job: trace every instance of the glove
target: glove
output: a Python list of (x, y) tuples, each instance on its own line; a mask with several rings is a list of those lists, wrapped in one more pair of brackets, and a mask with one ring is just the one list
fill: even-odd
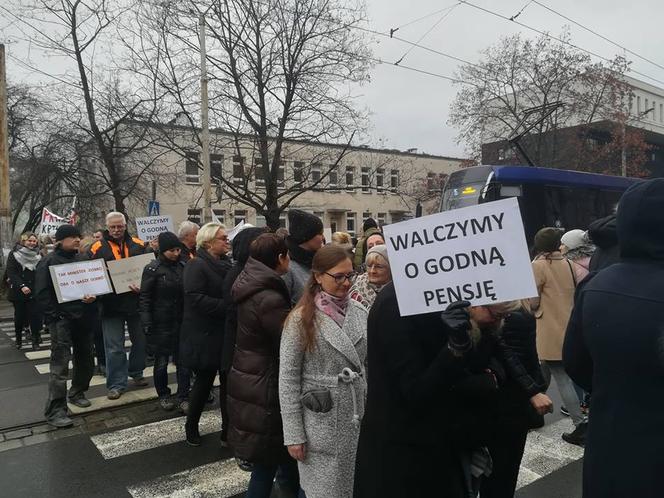
[(451, 347), (457, 350), (466, 350), (470, 345), (470, 340), (469, 331), (471, 327), (468, 308), (471, 304), (467, 301), (458, 301), (449, 305), (447, 309), (441, 313), (441, 320), (447, 330)]

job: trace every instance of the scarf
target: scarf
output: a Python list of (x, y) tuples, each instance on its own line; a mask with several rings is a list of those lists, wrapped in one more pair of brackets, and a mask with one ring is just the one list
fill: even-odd
[(341, 299), (324, 291), (320, 290), (314, 298), (317, 309), (324, 313), (337, 323), (338, 327), (342, 327), (345, 319), (346, 311), (348, 304), (348, 295)]
[(34, 270), (41, 258), (41, 254), (39, 253), (38, 249), (29, 249), (28, 247), (22, 246), (13, 253), (16, 260), (21, 266), (23, 270), (35, 271)]
[(312, 261), (315, 253), (304, 249), (298, 245), (288, 239), (286, 240), (289, 251), (290, 258), (310, 270), (311, 270), (312, 266)]

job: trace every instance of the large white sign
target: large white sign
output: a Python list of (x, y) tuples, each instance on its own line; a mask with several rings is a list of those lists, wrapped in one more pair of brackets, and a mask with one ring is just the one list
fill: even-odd
[(62, 225), (71, 223), (71, 219), (59, 216), (43, 207), (41, 221), (39, 231), (39, 235), (54, 235), (58, 227)]
[(174, 232), (172, 216), (168, 215), (162, 215), (158, 216), (152, 216), (136, 218), (137, 236), (140, 239), (148, 242), (156, 238), (160, 233), (168, 231)]
[(401, 315), (405, 316), (444, 310), (450, 303), (461, 300), (468, 300), (475, 306), (532, 297), (537, 293), (517, 199), (511, 198), (479, 205), (440, 213), (385, 226), (384, 231), (392, 273)]
[(140, 287), (143, 269), (155, 258), (154, 253), (148, 253), (128, 258), (124, 258), (107, 262), (108, 270), (111, 277), (116, 294), (124, 293), (132, 291), (131, 286)]
[(53, 286), (59, 303), (67, 302), (81, 299), (86, 295), (93, 295), (97, 296), (113, 292), (106, 270), (105, 264), (103, 259), (96, 259), (94, 260), (50, 266), (49, 269), (52, 279)]

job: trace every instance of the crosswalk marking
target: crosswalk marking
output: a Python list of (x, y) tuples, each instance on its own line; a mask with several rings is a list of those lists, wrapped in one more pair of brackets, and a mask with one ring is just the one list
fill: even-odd
[(145, 483), (129, 486), (128, 490), (133, 498), (228, 498), (246, 491), (249, 482), (250, 474), (241, 470), (233, 460), (225, 460), (204, 465), (169, 476), (165, 476)]
[[(30, 360), (50, 359), (50, 354), (51, 352), (49, 348), (45, 350), (35, 351), (30, 351), (25, 353), (25, 356)], [(126, 347), (131, 347), (131, 340), (125, 340), (124, 345)], [(50, 340), (47, 345), (50, 347)], [(43, 346), (47, 346), (44, 342)]]
[[(107, 460), (174, 443), (185, 440), (184, 425), (186, 417), (178, 417), (94, 436), (91, 439), (103, 457)], [(199, 426), (200, 435), (210, 434), (221, 430), (221, 417), (218, 410), (208, 410), (201, 415)]]
[[(101, 385), (105, 385), (106, 381), (106, 378), (102, 376), (96, 375), (92, 377), (90, 383), (90, 387)], [(145, 378), (149, 378), (153, 377), (153, 367), (148, 367), (143, 371), (143, 375)], [(167, 373), (169, 374), (176, 373), (176, 366), (170, 363), (169, 363), (167, 367)], [(67, 383), (67, 387), (70, 389), (72, 381), (68, 379)]]

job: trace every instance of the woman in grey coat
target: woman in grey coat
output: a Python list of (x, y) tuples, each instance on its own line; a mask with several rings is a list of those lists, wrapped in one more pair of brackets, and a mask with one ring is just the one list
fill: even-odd
[(359, 433), (359, 425), (364, 409), (366, 395), (365, 364), (367, 349), (366, 333), (367, 325), (367, 311), (361, 304), (349, 298), (349, 289), (354, 275), (352, 262), (347, 251), (331, 244), (320, 249), (313, 258), (312, 275), (298, 304), (287, 320), (282, 334), (280, 356), (279, 393), (284, 432), (284, 442), (291, 456), (297, 460), (300, 474), (300, 484), (308, 498), (348, 498), (352, 497), (355, 458)]

